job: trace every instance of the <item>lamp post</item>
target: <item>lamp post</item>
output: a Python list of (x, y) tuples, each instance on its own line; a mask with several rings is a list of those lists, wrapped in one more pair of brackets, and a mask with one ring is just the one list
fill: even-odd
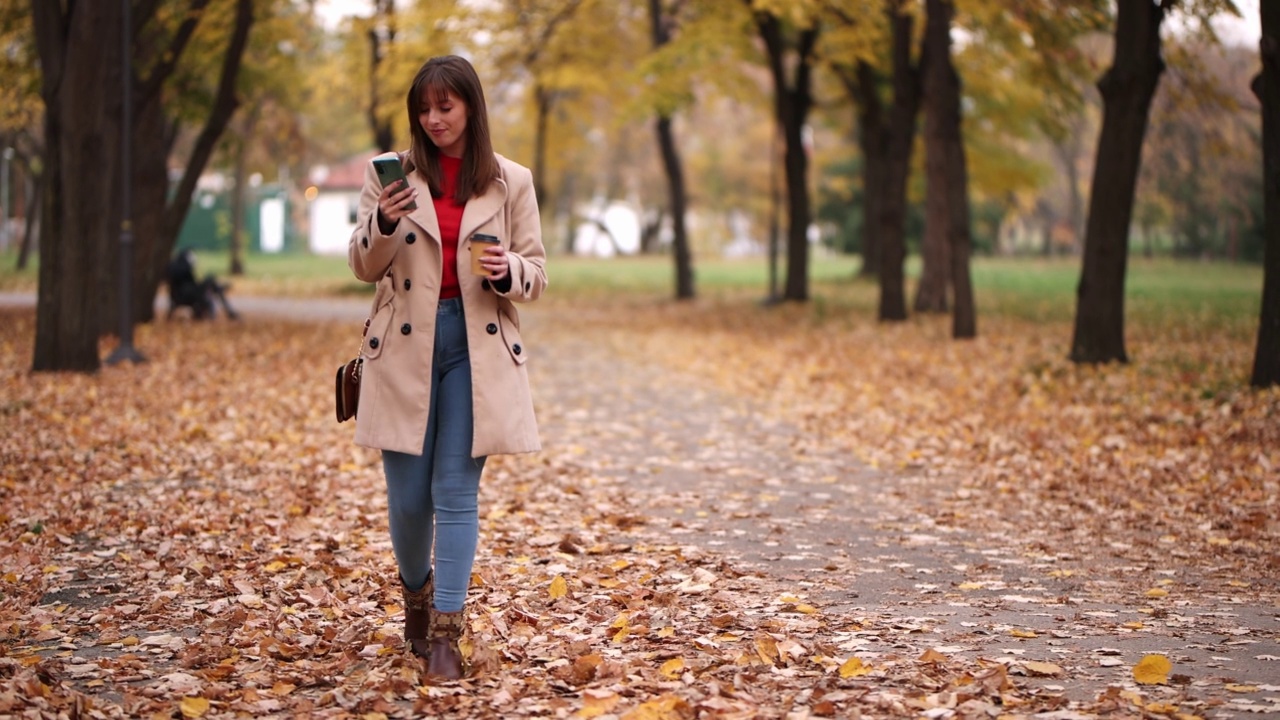
[(119, 260), (118, 310), (119, 344), (107, 359), (105, 364), (114, 365), (123, 361), (142, 362), (146, 359), (133, 347), (132, 284), (132, 269), (134, 246), (131, 212), (132, 111), (131, 30), (131, 0), (121, 0), (123, 11), (122, 51), (123, 93), (121, 144), (121, 183), (122, 195)]

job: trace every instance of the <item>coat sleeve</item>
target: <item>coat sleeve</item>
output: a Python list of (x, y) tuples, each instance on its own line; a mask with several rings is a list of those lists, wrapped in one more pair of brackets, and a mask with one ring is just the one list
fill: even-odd
[(404, 223), (399, 223), (391, 235), (385, 235), (381, 232), (376, 219), (378, 201), (382, 188), (373, 164), (369, 162), (366, 167), (365, 177), (358, 208), (357, 223), (349, 242), (348, 261), (355, 277), (366, 282), (375, 282), (385, 275), (402, 243), (397, 241), (397, 232)]
[(541, 235), (541, 224), (531, 171), (521, 166), (509, 167), (507, 174), (509, 193), (507, 201), (508, 227), (511, 243), (507, 253), (510, 283), (503, 282), (493, 283), (493, 290), (499, 295), (516, 302), (530, 302), (539, 298), (548, 283), (545, 268), (546, 254)]

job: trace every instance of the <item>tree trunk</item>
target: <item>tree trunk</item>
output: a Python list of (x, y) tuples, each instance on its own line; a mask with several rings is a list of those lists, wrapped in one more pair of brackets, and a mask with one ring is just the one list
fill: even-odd
[(45, 104), (45, 179), (33, 371), (69, 371), (94, 372), (100, 368), (98, 349), (102, 301), (98, 293), (97, 274), (109, 261), (106, 252), (111, 212), (120, 183), (111, 181), (118, 167), (121, 71), (122, 6), (115, 2), (76, 3), (64, 11), (61, 3), (32, 0), (33, 19), (42, 70), (42, 93)]
[[(366, 116), (376, 145), (382, 153), (393, 151), (394, 137), (391, 117), (385, 115), (381, 109), (381, 81), (379, 73), (385, 59), (389, 56), (395, 36), (394, 25), (394, 0), (375, 0), (373, 17), (368, 32), (370, 47), (370, 92)], [(380, 21), (385, 23), (386, 36), (384, 41), (379, 25)]]
[(228, 274), (232, 276), (242, 276), (244, 272), (244, 256), (246, 247), (245, 216), (247, 163), (248, 159), (249, 141), (254, 134), (261, 105), (255, 105), (243, 121), (242, 126), (235, 143), (235, 154), (233, 175), (234, 181), (230, 205), (231, 224), (230, 251)]
[(976, 337), (976, 310), (970, 273), (971, 237), (967, 168), (961, 124), (961, 82), (951, 58), (950, 28), (956, 10), (952, 0), (930, 0), (929, 18), (932, 24), (935, 10), (939, 13), (939, 23), (946, 31), (937, 58), (942, 81), (939, 85), (940, 96), (933, 106), (938, 114), (938, 138), (942, 143), (938, 150), (943, 156), (946, 177), (948, 249), (950, 265), (950, 280), (954, 295), (953, 338), (966, 339)]
[(948, 140), (947, 95), (951, 68), (949, 58), (950, 6), (942, 0), (926, 0), (927, 17), (924, 44), (924, 82), (926, 169), (926, 215), (922, 251), (923, 268), (914, 303), (915, 312), (947, 312), (949, 303), (948, 299), (950, 264), (949, 238), (952, 219), (951, 203), (953, 195), (949, 189), (947, 149)]
[(1128, 251), (1128, 239), (1142, 149), (1151, 103), (1164, 68), (1161, 52), (1160, 27), (1166, 14), (1162, 5), (1146, 0), (1119, 0), (1113, 64), (1098, 83), (1105, 107), (1096, 157), (1085, 239), (1084, 255), (1070, 359), (1078, 363), (1128, 362), (1124, 340), (1124, 290)]
[[(668, 182), (670, 212), (672, 216), (674, 264), (675, 268), (675, 296), (679, 301), (695, 298), (695, 289), (691, 254), (686, 231), (687, 198), (682, 167), (673, 131), (670, 114), (660, 114), (656, 124), (657, 137)], [(660, 48), (670, 42), (670, 31), (669, 20), (663, 10), (661, 0), (650, 0), (649, 7), (654, 48)]]
[(885, 191), (879, 220), (881, 243), (880, 292), (878, 317), (881, 322), (899, 322), (907, 319), (904, 266), (906, 255), (905, 229), (907, 205), (907, 188), (920, 104), (920, 70), (911, 61), (913, 15), (902, 11), (899, 0), (888, 0), (886, 4), (893, 35), (893, 103), (890, 114)]
[(38, 220), (42, 212), (42, 200), (46, 175), (42, 173), (35, 177), (28, 164), (26, 178), (27, 193), (23, 235), (20, 246), (16, 266), (18, 270), (25, 270), (29, 263), (29, 258), (33, 242), (37, 235), (36, 231), (40, 224)]
[(863, 260), (859, 273), (860, 277), (870, 278), (879, 277), (882, 254), (882, 230), (878, 220), (882, 214), (889, 170), (889, 140), (892, 129), (886, 116), (886, 110), (878, 92), (879, 75), (869, 63), (860, 61), (856, 69), (856, 81), (846, 83), (847, 88), (858, 104), (859, 142), (863, 157), (863, 220), (861, 230), (861, 249)]
[[(237, 0), (234, 24), (224, 55), (213, 104), (192, 149), (182, 176), (173, 192), (169, 192), (168, 159), (176, 133), (176, 124), (166, 120), (162, 109), (145, 105), (139, 108), (135, 130), (134, 176), (137, 187), (134, 224), (138, 252), (134, 275), (137, 291), (133, 308), (136, 322), (146, 322), (153, 319), (156, 294), (191, 203), (197, 180), (207, 166), (215, 148), (238, 106), (236, 83), (253, 20), (253, 0)], [(151, 236), (146, 239), (141, 237), (144, 227)]]
[(1264, 221), (1264, 279), (1258, 338), (1250, 385), (1261, 388), (1280, 384), (1280, 8), (1273, 2), (1262, 2), (1261, 7), (1261, 48), (1262, 72), (1253, 82), (1253, 89), (1262, 105), (1263, 127)]
[(783, 300), (808, 301), (808, 230), (810, 215), (807, 169), (808, 161), (803, 135), (807, 114), (812, 105), (811, 80), (813, 53), (819, 33), (817, 27), (800, 30), (795, 45), (794, 75), (789, 78), (786, 68), (787, 44), (784, 40), (781, 20), (770, 13), (758, 12), (756, 16), (757, 27), (766, 47), (774, 86), (775, 111), (782, 129), (784, 141), (784, 167), (788, 213), (787, 244), (787, 264)]

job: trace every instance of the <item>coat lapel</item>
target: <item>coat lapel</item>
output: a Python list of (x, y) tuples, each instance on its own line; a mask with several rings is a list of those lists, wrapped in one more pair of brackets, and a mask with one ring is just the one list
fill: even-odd
[[(477, 229), (500, 211), (506, 200), (507, 192), (506, 184), (501, 178), (497, 178), (491, 183), (484, 193), (469, 200), (465, 206), (460, 226), (459, 239), (460, 243), (466, 241)], [(499, 238), (505, 241), (507, 238)]]
[(434, 208), (432, 196), (428, 184), (417, 172), (410, 174), (409, 184), (419, 192), (416, 201), (418, 207), (407, 216), (416, 223), (439, 244), (440, 240), (440, 232), (438, 218)]

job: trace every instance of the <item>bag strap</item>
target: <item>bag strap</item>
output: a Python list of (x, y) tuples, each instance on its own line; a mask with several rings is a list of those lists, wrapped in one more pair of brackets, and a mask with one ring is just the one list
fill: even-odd
[(366, 318), (362, 332), (362, 333), (359, 351), (357, 357), (362, 357), (365, 343), (365, 339), (367, 336), (368, 331), (371, 325), (371, 318)]

